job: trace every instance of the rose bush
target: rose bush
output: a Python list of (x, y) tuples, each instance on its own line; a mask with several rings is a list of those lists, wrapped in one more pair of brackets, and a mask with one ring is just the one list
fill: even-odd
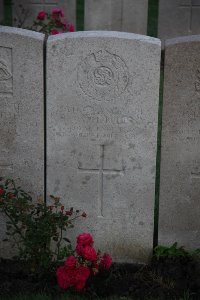
[(73, 24), (64, 19), (64, 12), (59, 8), (53, 8), (50, 14), (44, 11), (40, 11), (37, 16), (36, 20), (35, 20), (33, 25), (30, 29), (40, 32), (44, 33), (47, 35), (54, 35), (67, 32), (74, 32), (75, 28)]
[(77, 238), (77, 243), (76, 247), (75, 254), (70, 256), (65, 260), (64, 265), (59, 267), (56, 272), (57, 280), (58, 284), (60, 288), (65, 289), (73, 287), (78, 291), (82, 290), (85, 286), (86, 282), (90, 275), (95, 275), (102, 269), (109, 269), (112, 263), (112, 259), (109, 254), (104, 253), (102, 256), (100, 251), (96, 252), (96, 251), (93, 247), (94, 242), (92, 236), (88, 233), (81, 233)]
[(86, 213), (78, 210), (74, 211), (72, 207), (70, 210), (65, 210), (65, 206), (60, 203), (60, 197), (49, 196), (53, 202), (53, 204), (49, 206), (45, 204), (43, 199), (39, 198), (37, 202), (33, 202), (31, 196), (19, 187), (13, 180), (0, 178), (0, 212), (6, 216), (7, 218), (6, 226), (8, 238), (4, 240), (5, 242), (9, 240), (18, 248), (18, 254), (19, 258), (25, 260), (30, 265), (30, 269), (35, 272), (52, 271), (52, 269), (56, 268), (65, 257), (70, 255), (73, 252), (70, 240), (63, 233), (69, 228), (74, 227), (74, 223), (77, 218), (86, 217)]

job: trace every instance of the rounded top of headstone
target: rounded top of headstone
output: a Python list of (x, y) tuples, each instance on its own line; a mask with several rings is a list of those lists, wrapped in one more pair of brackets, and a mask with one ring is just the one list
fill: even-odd
[(4, 33), (11, 34), (19, 35), (21, 36), (28, 37), (39, 40), (44, 40), (45, 35), (42, 33), (37, 32), (30, 30), (20, 28), (5, 26), (0, 25), (0, 33)]
[(71, 33), (71, 32), (55, 35), (49, 37), (48, 40), (49, 41), (61, 40), (67, 38), (115, 38), (131, 40), (136, 40), (142, 42), (153, 44), (157, 44), (159, 46), (161, 45), (161, 41), (157, 38), (147, 36), (133, 33), (122, 32), (114, 31), (82, 31), (78, 32), (75, 32)]

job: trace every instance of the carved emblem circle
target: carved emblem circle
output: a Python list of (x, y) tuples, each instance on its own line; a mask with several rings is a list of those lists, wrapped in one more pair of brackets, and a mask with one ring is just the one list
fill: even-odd
[(87, 56), (80, 64), (78, 70), (78, 80), (80, 87), (85, 94), (90, 97), (99, 101), (103, 100), (113, 100), (120, 95), (125, 91), (128, 84), (129, 78), (128, 69), (124, 61), (118, 56), (109, 52), (104, 50), (100, 50)]

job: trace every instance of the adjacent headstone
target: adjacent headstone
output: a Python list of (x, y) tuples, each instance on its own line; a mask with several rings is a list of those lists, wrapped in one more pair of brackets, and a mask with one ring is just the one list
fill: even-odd
[(47, 44), (47, 85), (48, 89), (47, 100), (47, 177), (48, 194), (62, 196), (65, 206), (84, 210), (88, 216), (85, 221), (80, 222), (76, 232), (88, 231), (93, 234), (97, 248), (107, 251), (118, 261), (146, 261), (152, 252), (154, 208), (157, 122), (159, 81), (160, 43), (158, 39), (133, 34), (110, 32), (78, 32), (49, 37)]
[(33, 25), (33, 21), (36, 20), (36, 19), (38, 12), (44, 10), (44, 11), (49, 13), (51, 12), (53, 8), (58, 7), (62, 9), (64, 11), (65, 17), (68, 21), (76, 25), (76, 0), (13, 0), (13, 25), (19, 27), (28, 27), (32, 25)]
[(138, 33), (142, 34), (146, 34), (147, 30), (148, 0), (94, 0), (85, 0), (85, 30), (112, 30)]
[(200, 203), (199, 199), (200, 191), (200, 130), (199, 126), (200, 110), (200, 36), (192, 36), (169, 40), (166, 43), (165, 65), (164, 88), (162, 136), (160, 186), (160, 201), (159, 224), (159, 244), (164, 245), (170, 245), (175, 242), (188, 248), (188, 249), (200, 247)]
[(166, 39), (182, 36), (196, 34), (200, 34), (200, 0), (160, 0), (159, 5), (159, 14), (158, 35), (163, 41)]
[[(11, 178), (18, 179), (18, 184), (22, 186), (27, 192), (30, 191), (36, 200), (36, 196), (43, 195), (44, 185), (44, 154), (43, 105), (43, 47), (44, 35), (39, 33), (8, 27), (0, 26), (0, 121), (1, 134), (0, 141), (0, 177)], [(9, 257), (12, 252), (9, 244), (0, 241), (0, 257), (4, 256)], [(5, 221), (0, 214), (0, 235), (1, 241), (6, 231), (5, 226)]]
[(0, 0), (0, 24), (4, 19), (4, 0)]

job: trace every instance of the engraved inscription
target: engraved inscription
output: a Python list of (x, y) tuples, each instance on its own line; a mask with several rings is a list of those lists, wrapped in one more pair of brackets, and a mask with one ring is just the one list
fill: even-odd
[(115, 100), (117, 96), (121, 95), (126, 89), (129, 81), (129, 76), (128, 69), (125, 63), (122, 58), (105, 50), (101, 50), (87, 56), (80, 64), (78, 68), (78, 79), (79, 85), (81, 89), (87, 96), (91, 97), (95, 100), (101, 101), (102, 100), (109, 100), (107, 101)]
[(98, 194), (99, 192), (98, 199), (98, 211), (99, 217), (103, 217), (103, 199), (104, 181), (104, 175), (108, 174), (119, 175), (124, 175), (124, 169), (108, 169), (104, 168), (104, 161), (105, 149), (105, 145), (100, 145), (100, 155), (99, 168), (97, 169), (82, 168), (79, 164), (78, 167), (78, 171), (80, 172), (84, 172), (97, 174), (99, 175), (98, 186)]
[(197, 69), (196, 74), (195, 89), (198, 93), (200, 97), (200, 69)]
[(113, 81), (114, 76), (111, 69), (107, 68), (108, 67), (101, 66), (94, 70), (94, 81), (96, 84), (103, 85), (111, 85), (112, 83), (112, 79)]
[[(103, 142), (101, 139), (114, 139), (118, 138), (122, 139), (131, 138), (134, 134), (137, 127), (137, 122), (138, 118), (137, 113), (133, 115), (119, 107), (116, 107), (112, 105), (107, 105), (106, 107), (102, 107), (99, 102), (98, 104), (82, 106), (82, 107), (66, 105), (59, 110), (56, 115), (54, 113), (51, 117), (56, 118), (58, 113), (60, 120), (59, 126), (57, 123), (56, 130), (56, 136), (63, 136), (68, 135), (76, 137), (80, 137), (100, 139), (103, 144)], [(82, 120), (82, 125), (77, 125), (76, 118)], [(68, 122), (70, 118), (70, 126)], [(66, 112), (68, 116), (66, 118)]]
[(0, 95), (3, 94), (12, 94), (13, 85), (12, 66), (12, 49), (4, 47), (0, 47)]
[(1, 172), (6, 171), (13, 171), (13, 164), (3, 163), (0, 162), (0, 168)]
[(191, 177), (195, 178), (199, 178), (200, 180), (200, 168), (199, 159), (192, 159), (191, 165), (192, 169), (191, 167), (192, 171), (191, 172)]
[(10, 70), (9, 70), (7, 65), (5, 61), (2, 59), (0, 61), (0, 81), (2, 81), (10, 79), (12, 76)]

